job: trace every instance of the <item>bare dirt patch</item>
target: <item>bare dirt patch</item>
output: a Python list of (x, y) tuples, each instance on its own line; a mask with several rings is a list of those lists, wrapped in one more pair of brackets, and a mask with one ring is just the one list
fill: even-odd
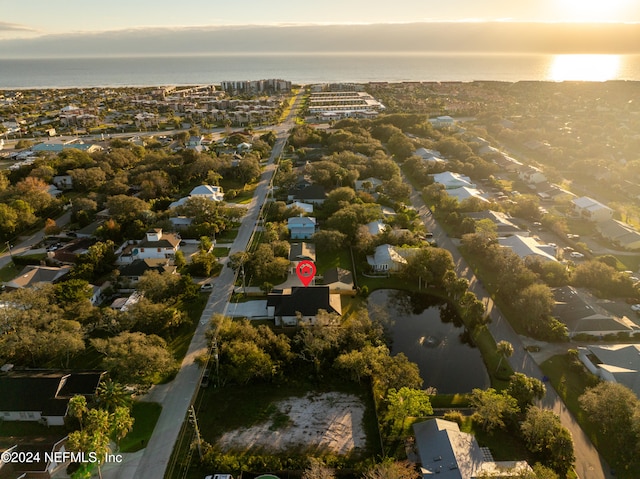
[(366, 445), (366, 437), (363, 426), (363, 419), (365, 406), (357, 396), (343, 393), (332, 392), (319, 394), (312, 393), (300, 398), (290, 398), (276, 403), (274, 412), (267, 422), (246, 428), (239, 429), (224, 434), (218, 442), (224, 450), (235, 449), (247, 450), (263, 449), (275, 452), (301, 447), (329, 451), (341, 455), (346, 454), (355, 449), (364, 449)]

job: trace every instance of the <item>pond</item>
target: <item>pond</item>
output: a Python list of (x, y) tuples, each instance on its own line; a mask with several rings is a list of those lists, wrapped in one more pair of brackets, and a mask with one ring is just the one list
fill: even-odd
[(471, 342), (470, 337), (453, 308), (442, 299), (423, 293), (412, 293), (396, 290), (376, 290), (369, 296), (368, 307), (372, 319), (379, 319), (385, 324), (392, 341), (391, 351), (394, 355), (401, 352), (419, 366), (421, 376), (424, 381), (424, 388), (435, 387), (439, 393), (445, 394), (470, 392), (474, 388), (486, 388), (490, 386), (490, 381), (479, 350)]

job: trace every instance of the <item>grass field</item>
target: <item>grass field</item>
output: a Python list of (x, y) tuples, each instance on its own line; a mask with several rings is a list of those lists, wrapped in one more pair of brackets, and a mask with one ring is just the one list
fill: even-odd
[(182, 324), (179, 328), (171, 341), (169, 341), (169, 345), (177, 361), (181, 361), (185, 356), (194, 333), (197, 327), (207, 302), (207, 296), (203, 295), (198, 295), (198, 297), (181, 306), (187, 313), (191, 323)]
[(162, 408), (160, 404), (152, 402), (134, 402), (131, 414), (135, 421), (132, 430), (120, 443), (120, 451), (128, 453), (135, 452), (145, 447), (145, 446), (152, 434), (157, 421), (160, 415)]
[(0, 269), (0, 282), (6, 282), (10, 281), (18, 275), (19, 271), (12, 262)]

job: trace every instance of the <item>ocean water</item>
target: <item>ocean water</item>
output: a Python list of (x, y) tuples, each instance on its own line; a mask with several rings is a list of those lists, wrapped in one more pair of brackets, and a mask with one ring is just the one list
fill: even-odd
[(91, 87), (96, 86), (144, 86), (210, 84), (228, 80), (252, 80), (270, 78), (280, 78), (303, 84), (324, 82), (421, 81), (552, 81), (575, 80), (594, 81), (617, 80), (640, 80), (640, 55), (528, 55), (475, 54), (392, 53), (316, 53), (312, 54), (221, 54), (194, 56), (172, 56), (38, 59), (0, 59), (0, 88), (7, 89)]

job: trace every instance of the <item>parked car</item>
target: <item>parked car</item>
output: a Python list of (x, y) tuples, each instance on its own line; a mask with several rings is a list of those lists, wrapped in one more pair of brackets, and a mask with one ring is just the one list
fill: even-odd
[(584, 258), (584, 254), (583, 254), (579, 252), (573, 251), (575, 252), (570, 253), (570, 257), (576, 259), (580, 259)]
[(201, 284), (200, 291), (203, 292), (208, 292), (213, 290), (213, 284), (211, 283), (206, 283), (202, 285)]
[(636, 312), (640, 312), (640, 304), (635, 304), (631, 306), (631, 309)]
[(201, 383), (200, 384), (201, 387), (204, 388), (208, 387), (210, 380), (210, 369), (208, 369), (204, 371)]

